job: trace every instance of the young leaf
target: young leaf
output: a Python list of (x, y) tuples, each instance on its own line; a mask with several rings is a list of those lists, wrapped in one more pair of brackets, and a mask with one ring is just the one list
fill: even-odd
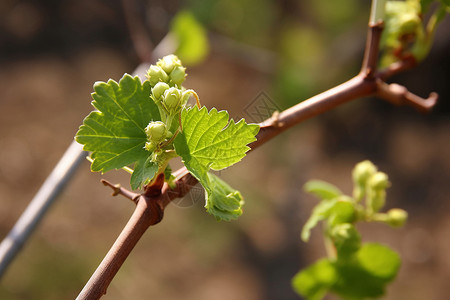
[(242, 206), (244, 202), (242, 196), (239, 191), (235, 190), (222, 180), (218, 177), (208, 172), (207, 174), (208, 183), (204, 183), (202, 179), (201, 184), (205, 187), (206, 193), (205, 195), (206, 199), (206, 204), (205, 206), (208, 212), (215, 216), (217, 220), (224, 220), (229, 221), (238, 217), (242, 214)]
[(259, 126), (255, 124), (246, 124), (243, 119), (236, 124), (232, 118), (229, 122), (229, 114), (225, 111), (218, 112), (214, 107), (208, 114), (206, 107), (199, 109), (195, 106), (187, 109), (183, 109), (181, 117), (181, 122), (183, 130), (174, 140), (174, 144), (177, 154), (181, 156), (185, 164), (189, 171), (202, 167), (206, 169), (220, 170), (230, 166), (240, 161), (250, 148), (246, 145), (256, 140), (255, 136), (259, 130)]
[(259, 130), (259, 126), (254, 124), (246, 124), (243, 119), (236, 124), (233, 120), (229, 121), (229, 114), (225, 111), (218, 112), (214, 107), (209, 113), (205, 107), (199, 110), (196, 106), (191, 108), (182, 110), (181, 121), (183, 131), (178, 134), (174, 141), (174, 146), (177, 154), (181, 156), (186, 167), (192, 175), (198, 179), (205, 189), (207, 199), (206, 207), (209, 212), (214, 215), (220, 220), (229, 220), (237, 218), (241, 214), (242, 196), (237, 192), (216, 177), (208, 174), (209, 169), (220, 170), (229, 166), (241, 160), (250, 148), (246, 145), (256, 140), (255, 136)]
[(137, 161), (145, 160), (150, 154), (144, 148), (147, 137), (144, 130), (150, 121), (160, 120), (159, 112), (155, 103), (149, 98), (150, 92), (150, 85), (147, 81), (142, 84), (139, 78), (125, 74), (118, 84), (113, 80), (95, 83), (92, 104), (98, 111), (91, 112), (84, 120), (75, 138), (77, 142), (84, 145), (84, 150), (92, 152), (93, 163), (91, 167), (92, 171), (107, 171), (124, 167)]
[(305, 269), (296, 274), (292, 281), (292, 285), (295, 291), (300, 295), (304, 297), (308, 300), (319, 300), (323, 298), (328, 291), (334, 284), (339, 278), (333, 263), (327, 259), (322, 259)]
[(386, 285), (395, 277), (400, 266), (400, 260), (399, 255), (388, 247), (375, 243), (366, 243), (355, 254), (353, 261), (350, 262), (346, 261), (342, 262), (338, 261), (336, 267), (339, 274), (339, 280), (331, 289), (338, 294), (344, 299), (359, 299), (376, 298), (380, 297), (384, 294)]
[(310, 236), (310, 232), (320, 221), (324, 220), (329, 216), (330, 212), (336, 204), (338, 200), (337, 199), (333, 199), (329, 201), (322, 201), (314, 207), (310, 217), (307, 221), (303, 227), (301, 234), (301, 237), (304, 242), (308, 241)]
[(178, 46), (176, 53), (186, 65), (194, 65), (199, 63), (207, 57), (209, 50), (209, 44), (206, 29), (196, 19), (194, 15), (188, 11), (180, 11), (175, 17), (171, 25), (171, 31), (175, 36), (177, 40)]
[(145, 185), (149, 179), (153, 178), (158, 169), (157, 163), (151, 161), (151, 156), (146, 157), (148, 158), (143, 157), (143, 158), (136, 162), (130, 181), (131, 188), (135, 191)]
[(329, 200), (337, 197), (341, 195), (342, 193), (337, 187), (329, 183), (319, 180), (310, 180), (305, 184), (303, 188), (305, 192), (310, 193), (314, 195), (323, 200)]
[(392, 280), (396, 275), (401, 263), (400, 257), (397, 253), (386, 246), (376, 243), (368, 243), (364, 244), (357, 254), (357, 259), (362, 268), (375, 277), (387, 282)]

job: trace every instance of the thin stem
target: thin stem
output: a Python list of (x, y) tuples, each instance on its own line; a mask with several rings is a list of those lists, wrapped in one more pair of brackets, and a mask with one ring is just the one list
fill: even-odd
[(105, 186), (109, 186), (113, 191), (112, 197), (113, 196), (121, 195), (136, 203), (137, 201), (137, 199), (140, 195), (129, 191), (118, 184), (114, 185), (108, 181), (104, 179), (101, 180), (101, 181)]
[(374, 23), (369, 25), (365, 49), (364, 56), (360, 73), (367, 78), (373, 78), (377, 67), (379, 52), (380, 41), (383, 28), (383, 22), (379, 21), (378, 23)]
[(371, 26), (384, 21), (385, 11), (386, 0), (372, 0), (371, 12), (370, 15), (369, 26)]
[(335, 246), (333, 242), (329, 236), (325, 233), (324, 236), (324, 244), (327, 255), (327, 257), (331, 260), (336, 260), (337, 258), (337, 251)]

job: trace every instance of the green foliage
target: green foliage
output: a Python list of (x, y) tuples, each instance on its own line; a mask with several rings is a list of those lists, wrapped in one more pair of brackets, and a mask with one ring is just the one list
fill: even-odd
[(246, 145), (256, 140), (255, 136), (259, 130), (259, 126), (255, 124), (246, 124), (244, 120), (235, 123), (233, 119), (229, 120), (229, 114), (225, 111), (218, 111), (214, 108), (208, 112), (206, 108), (191, 107), (182, 111), (181, 117), (181, 121), (183, 125), (183, 130), (175, 139), (174, 143), (177, 153), (182, 157), (184, 162), (188, 169), (206, 169), (221, 170), (241, 160), (250, 148)]
[(176, 53), (186, 65), (193, 65), (199, 63), (205, 59), (209, 52), (209, 44), (206, 31), (200, 23), (195, 18), (193, 14), (187, 11), (180, 11), (175, 17), (172, 23), (171, 33), (173, 31), (178, 43)]
[(385, 223), (393, 227), (403, 226), (408, 214), (402, 209), (392, 209), (385, 213), (379, 213), (385, 202), (385, 190), (390, 184), (386, 174), (378, 171), (376, 167), (370, 161), (364, 161), (356, 165), (352, 173), (354, 185), (353, 197), (346, 196), (335, 186), (321, 181), (313, 180), (305, 184), (304, 190), (318, 197), (320, 201), (314, 208), (310, 217), (304, 226), (302, 232), (302, 238), (305, 242), (309, 239), (311, 230), (321, 222), (324, 226), (324, 240), (329, 257), (321, 260), (301, 271), (294, 277), (292, 283), (295, 291), (309, 300), (320, 300), (329, 292), (337, 294), (343, 299), (350, 299), (354, 300), (379, 297), (384, 294), (385, 286), (394, 279), (400, 266), (400, 259), (397, 253), (385, 246), (374, 243), (362, 244), (360, 235), (355, 224), (362, 221), (367, 222), (373, 221)]
[(148, 154), (144, 148), (147, 138), (144, 128), (152, 121), (161, 119), (157, 106), (149, 100), (150, 86), (148, 82), (141, 83), (139, 78), (125, 74), (118, 84), (113, 79), (106, 82), (97, 82), (94, 86), (93, 100), (92, 104), (98, 111), (91, 112), (84, 120), (82, 125), (76, 135), (76, 141), (84, 145), (84, 150), (92, 152), (92, 171), (106, 172), (112, 169), (118, 169), (146, 158)]
[(304, 186), (304, 190), (309, 193), (313, 194), (319, 198), (322, 199), (333, 199), (337, 197), (343, 193), (335, 186), (329, 183), (323, 181), (317, 180), (309, 180)]
[(92, 104), (99, 111), (93, 111), (85, 119), (76, 136), (76, 141), (84, 145), (84, 150), (92, 151), (92, 171), (100, 171), (104, 172), (135, 165), (129, 182), (133, 189), (138, 189), (151, 183), (158, 174), (164, 174), (167, 182), (171, 185), (173, 180), (168, 163), (174, 157), (181, 156), (187, 168), (200, 182), (206, 190), (206, 210), (220, 220), (230, 220), (242, 215), (243, 196), (216, 176), (208, 173), (209, 169), (220, 170), (230, 166), (241, 160), (249, 149), (248, 144), (256, 140), (255, 136), (259, 130), (259, 126), (255, 124), (246, 124), (244, 120), (235, 123), (225, 110), (218, 112), (214, 107), (209, 113), (205, 107), (200, 109), (196, 107), (186, 108), (189, 96), (194, 95), (200, 107), (198, 95), (192, 90), (186, 90), (182, 85), (186, 76), (185, 69), (176, 55), (168, 55), (159, 60), (156, 65), (151, 65), (147, 73), (147, 80), (142, 83), (139, 78), (126, 75), (118, 82), (112, 81), (95, 83)]
[(338, 274), (336, 269), (334, 263), (327, 259), (323, 259), (318, 261), (304, 270), (296, 274), (292, 281), (293, 289), (299, 294), (304, 296), (309, 300), (319, 300), (323, 298), (331, 287), (335, 284), (339, 278), (339, 274)]
[[(255, 136), (259, 130), (259, 126), (254, 124), (247, 124), (242, 120), (236, 123), (231, 119), (226, 111), (222, 111), (218, 112), (214, 107), (209, 113), (206, 108), (191, 107), (182, 111), (181, 116), (181, 121), (183, 125), (183, 131), (174, 139), (174, 144), (177, 154), (181, 156), (186, 167), (201, 183), (206, 190), (207, 201), (206, 206), (207, 210), (215, 215), (217, 219), (222, 219), (226, 220), (233, 219), (241, 214), (240, 206), (242, 202), (242, 198), (240, 194), (229, 187), (216, 177), (211, 177), (208, 173), (209, 169), (218, 170), (224, 169), (241, 160), (250, 148), (246, 145), (256, 140)], [(217, 199), (224, 199), (222, 204), (218, 203)]]
[(293, 288), (298, 294), (302, 295), (309, 300), (319, 300), (323, 298), (327, 292), (332, 292), (338, 295), (343, 299), (353, 299), (351, 300), (379, 297), (384, 294), (384, 286), (394, 278), (400, 266), (400, 259), (397, 253), (385, 246), (374, 243), (367, 243), (362, 246), (354, 255), (344, 262), (340, 261), (334, 261), (330, 259), (322, 259), (295, 275), (292, 281)]
[[(448, 0), (435, 1), (431, 0), (417, 0), (395, 1), (390, 0), (386, 4), (386, 8), (385, 27), (383, 32), (382, 45), (384, 52), (381, 62), (382, 65), (387, 65), (398, 60), (404, 59), (410, 56), (414, 57), (418, 61), (423, 60), (429, 53), (434, 37), (435, 30), (446, 14), (450, 9)], [(439, 2), (436, 8), (428, 19), (426, 24), (424, 24), (423, 15), (428, 13), (433, 2)]]
[(244, 202), (243, 198), (239, 191), (237, 191), (232, 188), (226, 183), (218, 177), (211, 173), (207, 173), (206, 182), (204, 176), (200, 181), (205, 188), (206, 192), (206, 204), (205, 206), (208, 212), (215, 216), (217, 220), (225, 220), (227, 221), (238, 218), (242, 213), (242, 206)]

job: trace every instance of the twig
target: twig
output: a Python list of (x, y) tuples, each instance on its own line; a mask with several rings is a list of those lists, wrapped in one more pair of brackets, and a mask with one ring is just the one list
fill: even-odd
[[(380, 72), (376, 72), (376, 65), (378, 58), (379, 45), (382, 28), (382, 21), (375, 24), (369, 24), (368, 39), (361, 71), (358, 75), (346, 82), (336, 87), (302, 102), (276, 115), (261, 123), (261, 128), (256, 141), (249, 145), (253, 150), (285, 130), (305, 120), (329, 110), (348, 101), (371, 95), (377, 95), (385, 100), (399, 104), (408, 104), (423, 110), (428, 109), (433, 106), (437, 98), (437, 94), (432, 94), (429, 100), (425, 100), (411, 93), (397, 85), (388, 85), (383, 81), (388, 77), (409, 66), (409, 63), (396, 65)], [(175, 172), (177, 174), (176, 187), (170, 190), (166, 182), (158, 194), (158, 188), (152, 187), (147, 187), (145, 192), (139, 198), (136, 210), (132, 217), (108, 253), (77, 299), (99, 299), (106, 291), (107, 287), (125, 259), (147, 228), (159, 222), (162, 218), (164, 209), (173, 199), (184, 196), (198, 181), (183, 168)]]
[(112, 197), (113, 196), (121, 195), (130, 200), (136, 203), (137, 203), (140, 194), (134, 193), (120, 186), (120, 184), (117, 184), (115, 185), (104, 179), (101, 180), (101, 181), (105, 186), (109, 186), (113, 191)]
[(36, 228), (61, 191), (69, 180), (83, 159), (87, 156), (87, 152), (82, 150), (82, 146), (73, 141), (60, 160), (27, 207), (8, 234), (3, 240), (0, 245), (0, 277), (3, 275), (9, 265), (19, 252), (29, 237)]
[(420, 97), (408, 91), (406, 87), (393, 83), (394, 84), (388, 84), (383, 81), (379, 79), (376, 81), (377, 87), (377, 96), (386, 100), (390, 102), (395, 105), (402, 105), (407, 104), (415, 108), (420, 111), (425, 113), (430, 111), (435, 105), (438, 99), (438, 94), (434, 92), (430, 93), (429, 97), (426, 99)]
[(160, 196), (155, 198), (149, 198), (142, 195), (138, 199), (136, 208), (130, 219), (112, 247), (76, 299), (99, 299), (102, 295), (106, 294), (106, 290), (112, 280), (132, 250), (148, 227), (159, 222), (162, 218), (162, 212)]
[[(184, 176), (177, 181), (177, 186), (171, 190), (167, 183), (164, 183), (164, 178), (162, 175), (162, 180), (156, 180), (154, 186), (150, 186), (146, 188), (146, 193), (137, 197), (137, 206), (132, 216), (107, 254), (87, 283), (76, 299), (78, 300), (93, 299), (98, 299), (105, 294), (108, 286), (134, 247), (147, 229), (152, 225), (159, 223), (163, 217), (164, 208), (175, 198), (183, 197), (197, 181), (191, 176)], [(114, 188), (116, 186), (108, 184)], [(124, 190), (121, 188), (120, 194)], [(163, 185), (161, 188), (161, 181)]]

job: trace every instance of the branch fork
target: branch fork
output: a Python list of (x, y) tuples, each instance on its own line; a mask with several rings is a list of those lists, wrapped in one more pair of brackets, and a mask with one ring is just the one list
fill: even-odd
[[(365, 54), (360, 73), (346, 82), (300, 103), (280, 113), (276, 112), (272, 117), (260, 124), (261, 128), (257, 136), (257, 140), (249, 145), (252, 150), (291, 127), (303, 121), (325, 112), (346, 102), (368, 96), (375, 95), (391, 103), (398, 105), (409, 105), (423, 112), (428, 112), (435, 104), (439, 95), (432, 93), (426, 100), (410, 92), (406, 87), (396, 84), (388, 84), (384, 81), (389, 77), (416, 65), (416, 61), (412, 57), (393, 64), (384, 70), (377, 71), (377, 65), (379, 53), (379, 47), (383, 25), (383, 21), (378, 21), (369, 25)], [(143, 194), (137, 194), (102, 179), (103, 184), (113, 189), (113, 196), (120, 195), (131, 200), (136, 204), (136, 208), (131, 218), (106, 256), (81, 292), (77, 299), (98, 299), (102, 296), (128, 255), (144, 233), (150, 226), (158, 223), (162, 220), (165, 207), (174, 199), (184, 197), (198, 181), (184, 167), (173, 173), (176, 177), (175, 185), (172, 189), (164, 180), (164, 173), (156, 178), (150, 186), (146, 186)]]

